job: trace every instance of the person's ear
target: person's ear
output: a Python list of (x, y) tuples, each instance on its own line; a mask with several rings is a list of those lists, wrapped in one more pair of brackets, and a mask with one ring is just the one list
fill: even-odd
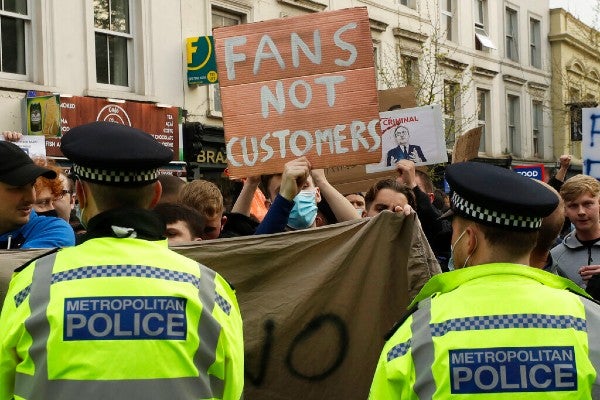
[(85, 190), (82, 182), (78, 179), (77, 180), (75, 184), (75, 189), (80, 209), (82, 209), (86, 207), (87, 203), (87, 199), (85, 194)]
[(155, 208), (153, 207), (157, 205), (160, 200), (162, 193), (162, 186), (159, 180), (154, 183), (154, 191), (152, 200), (150, 204), (150, 208)]
[(315, 219), (315, 226), (318, 227), (325, 225), (325, 221), (318, 213)]
[(222, 232), (227, 222), (227, 216), (222, 216), (221, 221), (221, 226), (220, 231)]
[(316, 191), (315, 190), (315, 195), (316, 203), (318, 203), (320, 202), (322, 198), (321, 199), (320, 189), (319, 187), (315, 187)]
[(469, 225), (465, 230), (466, 231), (467, 241), (467, 254), (471, 254), (475, 252), (478, 244), (478, 240), (477, 235), (478, 235), (480, 231), (474, 228), (473, 225)]

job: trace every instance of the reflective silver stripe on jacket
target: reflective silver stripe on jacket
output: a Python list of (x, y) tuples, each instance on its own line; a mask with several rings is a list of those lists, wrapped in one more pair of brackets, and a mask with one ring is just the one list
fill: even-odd
[[(600, 399), (600, 341), (594, 334), (600, 331), (600, 306), (582, 297), (586, 312), (586, 319), (565, 315), (529, 314), (510, 314), (483, 316), (475, 316), (451, 319), (438, 323), (431, 323), (431, 297), (419, 302), (419, 309), (413, 314), (411, 326), (412, 337), (409, 344), (411, 349), (415, 372), (415, 379), (414, 390), (419, 399), (431, 399), (436, 390), (432, 369), (434, 361), (434, 350), (433, 337), (440, 337), (451, 331), (462, 331), (521, 328), (572, 329), (588, 333), (589, 349), (589, 357), (597, 370), (593, 399)], [(406, 354), (408, 348), (388, 353), (388, 361), (392, 360), (391, 356), (400, 356)]]
[(122, 380), (70, 380), (62, 379), (48, 380), (47, 348), (50, 331), (50, 326), (46, 316), (50, 298), (50, 288), (53, 281), (52, 271), (56, 256), (56, 252), (37, 260), (33, 274), (29, 295), (30, 316), (25, 320), (25, 327), (33, 339), (29, 352), (35, 366), (35, 376), (17, 373), (15, 383), (15, 395), (31, 400), (44, 400), (54, 398), (63, 400), (103, 400), (107, 399), (126, 400), (135, 398), (152, 399), (178, 398), (177, 394), (184, 394), (188, 398), (200, 399), (209, 398), (223, 398), (224, 382), (215, 376), (207, 376), (207, 371), (216, 358), (216, 353), (221, 327), (212, 314), (215, 304), (215, 272), (199, 264), (201, 274), (199, 296), (203, 306), (198, 327), (200, 341), (199, 348), (194, 358), (194, 363), (199, 373), (198, 377)]
[(415, 379), (414, 390), (419, 399), (431, 399), (436, 389), (432, 368), (434, 360), (434, 347), (432, 337), (432, 331), (430, 327), (431, 315), (431, 298), (427, 298), (419, 303), (419, 308), (413, 315), (411, 327), (412, 337), (411, 342), (412, 354), (415, 370)]
[(588, 356), (596, 372), (596, 378), (593, 386), (592, 399), (600, 399), (600, 305), (586, 298), (582, 297), (581, 300), (584, 306), (587, 324), (588, 338)]

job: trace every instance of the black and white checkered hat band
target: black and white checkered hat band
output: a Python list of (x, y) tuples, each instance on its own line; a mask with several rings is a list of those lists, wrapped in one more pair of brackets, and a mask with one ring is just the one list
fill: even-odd
[(496, 225), (509, 228), (528, 229), (532, 230), (537, 229), (541, 226), (542, 218), (540, 217), (517, 215), (491, 210), (485, 208), (474, 204), (463, 198), (454, 191), (452, 198), (453, 207), (474, 220), (493, 225)]
[(120, 171), (98, 168), (84, 167), (73, 163), (73, 172), (78, 176), (85, 180), (96, 182), (119, 185), (120, 184), (126, 185), (129, 184), (140, 184), (153, 182), (157, 180), (159, 174), (157, 169), (155, 168), (147, 170), (129, 171)]

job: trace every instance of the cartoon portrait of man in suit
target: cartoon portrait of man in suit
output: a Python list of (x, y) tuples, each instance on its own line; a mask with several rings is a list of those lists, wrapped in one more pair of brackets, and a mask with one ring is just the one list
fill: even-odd
[(413, 145), (409, 144), (410, 134), (408, 128), (402, 125), (398, 125), (394, 131), (394, 135), (397, 145), (396, 147), (388, 151), (386, 159), (386, 166), (393, 166), (398, 161), (404, 159), (410, 160), (416, 163), (421, 162), (425, 162), (427, 161), (420, 146), (418, 145)]

